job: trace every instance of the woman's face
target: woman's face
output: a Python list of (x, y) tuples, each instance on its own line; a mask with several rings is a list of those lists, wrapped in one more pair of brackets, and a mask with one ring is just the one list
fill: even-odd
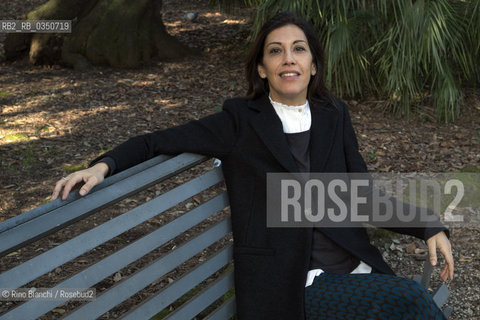
[(303, 31), (295, 25), (287, 25), (272, 31), (266, 38), (264, 46), (264, 53), (262, 62), (257, 67), (260, 77), (268, 80), (271, 98), (275, 101), (289, 105), (300, 105), (305, 104), (310, 77), (316, 73), (316, 69), (307, 39)]

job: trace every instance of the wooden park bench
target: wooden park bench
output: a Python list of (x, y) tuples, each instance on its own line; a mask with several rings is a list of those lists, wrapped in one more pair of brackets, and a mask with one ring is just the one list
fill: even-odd
[[(113, 318), (136, 319), (229, 319), (235, 316), (235, 309), (231, 229), (228, 211), (228, 199), (224, 189), (221, 169), (212, 165), (210, 160), (203, 156), (192, 154), (183, 154), (176, 156), (160, 156), (108, 178), (84, 198), (73, 192), (66, 201), (57, 200), (0, 223), (0, 290), (12, 290), (18, 288), (51, 288), (53, 293), (63, 288), (83, 289), (95, 288), (97, 297), (88, 301), (69, 301), (65, 299), (33, 299), (25, 301), (0, 300), (0, 320), (11, 319), (108, 319)], [(448, 289), (443, 285), (433, 296), (440, 307), (448, 296)], [(422, 277), (416, 279), (426, 285), (432, 271), (431, 267), (426, 266)], [(139, 192), (147, 192), (146, 201), (135, 207), (129, 207), (142, 201), (130, 197)], [(102, 213), (113, 206), (120, 206), (125, 213), (118, 209)], [(132, 241), (127, 232), (132, 232), (137, 236)], [(163, 190), (172, 184), (177, 185), (167, 191)], [(451, 309), (446, 309), (446, 315), (450, 315)], [(110, 214), (109, 219), (100, 221)], [(75, 235), (65, 239), (70, 233)]]

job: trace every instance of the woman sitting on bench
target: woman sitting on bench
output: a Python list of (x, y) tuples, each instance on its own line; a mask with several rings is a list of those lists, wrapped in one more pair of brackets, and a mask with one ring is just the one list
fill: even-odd
[[(267, 223), (267, 172), (367, 172), (366, 165), (359, 152), (356, 137), (346, 105), (331, 95), (324, 85), (323, 72), (323, 50), (311, 26), (302, 19), (290, 13), (280, 13), (264, 24), (247, 58), (246, 71), (248, 86), (247, 97), (225, 100), (222, 112), (179, 126), (130, 139), (93, 162), (90, 168), (74, 173), (58, 181), (53, 192), (52, 199), (56, 199), (61, 193), (64, 200), (75, 184), (82, 183), (80, 194), (86, 195), (94, 185), (101, 183), (106, 175), (114, 174), (160, 154), (197, 153), (221, 159), (230, 202), (234, 242), (235, 286), (238, 319), (287, 319), (443, 319), (443, 314), (423, 287), (412, 280), (395, 276), (376, 248), (371, 245), (364, 228), (268, 228)], [(400, 225), (394, 231), (415, 236), (426, 241), (433, 266), (437, 263), (437, 249), (443, 254), (446, 263), (440, 274), (443, 280), (452, 279), (454, 266), (450, 243), (444, 226), (417, 228)]]

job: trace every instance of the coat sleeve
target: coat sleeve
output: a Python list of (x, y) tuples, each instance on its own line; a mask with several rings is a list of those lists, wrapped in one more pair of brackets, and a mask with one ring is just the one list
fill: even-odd
[(227, 100), (224, 104), (222, 111), (198, 120), (194, 120), (182, 125), (131, 138), (100, 157), (92, 161), (92, 164), (96, 163), (105, 159), (111, 169), (109, 174), (114, 174), (161, 154), (177, 154), (185, 152), (196, 153), (214, 157), (221, 159), (229, 154), (233, 148), (236, 142), (237, 122), (236, 111), (243, 106), (237, 103), (233, 100)]
[[(426, 240), (432, 236), (442, 231), (446, 232), (447, 236), (449, 236), (448, 229), (437, 219), (426, 219), (428, 218), (421, 219), (422, 215), (436, 215), (433, 211), (429, 210), (426, 212), (417, 207), (416, 208), (416, 218), (411, 222), (404, 222), (397, 220), (394, 227), (386, 227), (385, 229), (399, 233), (414, 236), (421, 239)], [(344, 119), (343, 125), (344, 127), (344, 148), (348, 171), (348, 172), (359, 173), (366, 173), (368, 172), (366, 164), (358, 149), (358, 144), (356, 135), (352, 125), (350, 116), (346, 105), (342, 103)], [(404, 206), (404, 210), (411, 210), (410, 206), (406, 204), (397, 202), (393, 197), (391, 201), (394, 205), (393, 212), (397, 211), (397, 205)], [(368, 210), (370, 215), (372, 210)], [(371, 225), (375, 225), (374, 221)]]

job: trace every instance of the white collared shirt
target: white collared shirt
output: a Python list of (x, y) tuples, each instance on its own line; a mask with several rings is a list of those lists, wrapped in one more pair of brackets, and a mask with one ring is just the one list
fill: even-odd
[(291, 106), (280, 103), (275, 101), (269, 96), (270, 101), (282, 123), (284, 133), (297, 133), (306, 131), (310, 130), (311, 124), (311, 115), (309, 103), (307, 99), (305, 104), (297, 106)]

